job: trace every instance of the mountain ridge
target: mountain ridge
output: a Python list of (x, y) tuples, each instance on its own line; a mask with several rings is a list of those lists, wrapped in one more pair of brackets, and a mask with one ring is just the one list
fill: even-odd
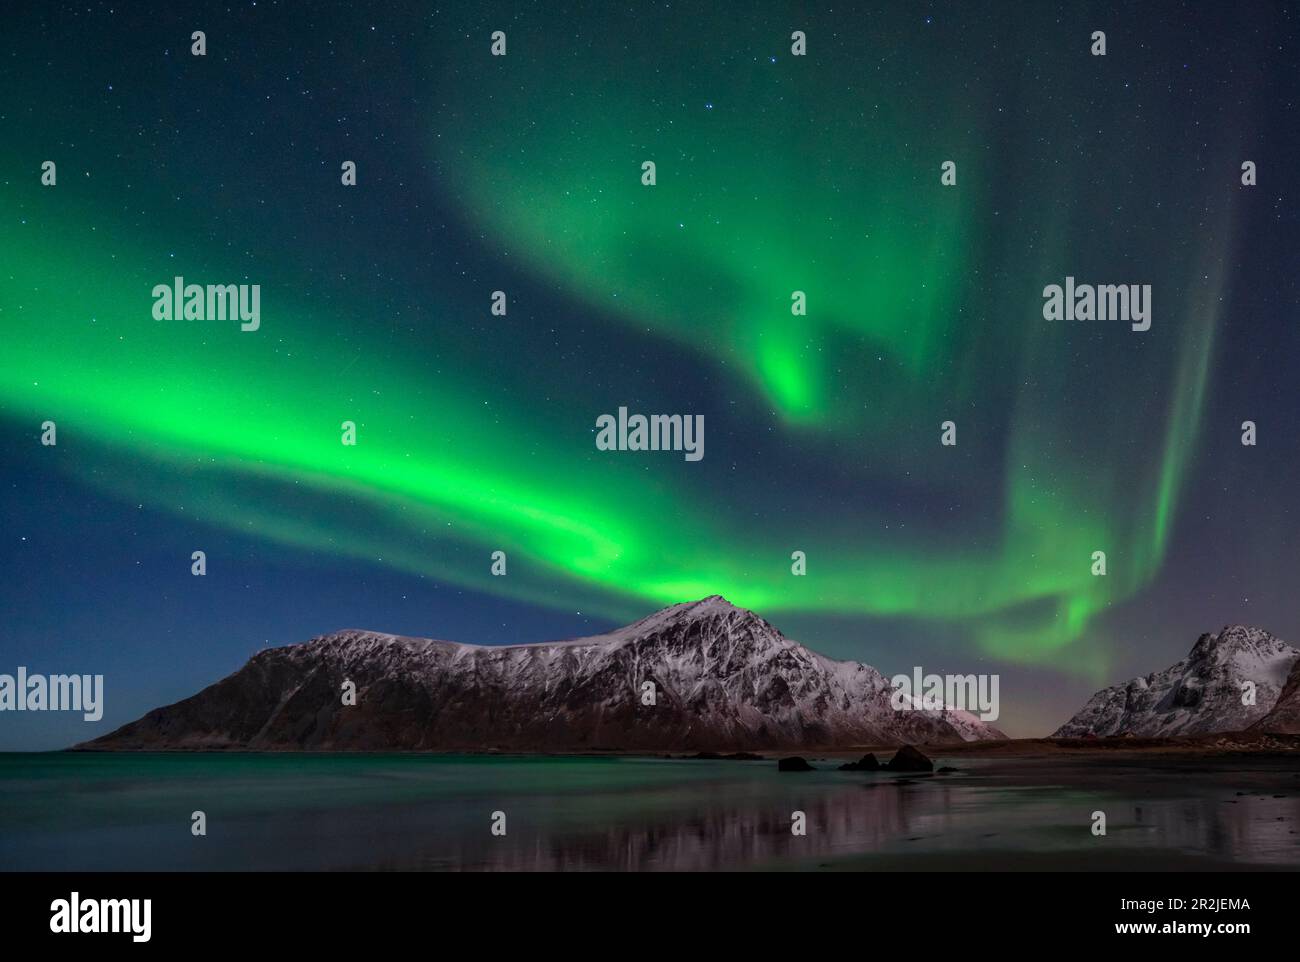
[[(830, 748), (1007, 737), (968, 713), (947, 710), (895, 712), (889, 705), (889, 681), (871, 665), (830, 659), (791, 640), (757, 614), (715, 596), (670, 606), (611, 632), (581, 638), (503, 646), (476, 645), (353, 629), (318, 636), (307, 642), (259, 652), (235, 672), (182, 701), (161, 708), (77, 748), (107, 750), (192, 749), (510, 751), (699, 751)], [(340, 692), (345, 682), (356, 684), (356, 705), (343, 705)], [(646, 683), (653, 684), (653, 703), (646, 704)]]
[[(1141, 738), (1243, 731), (1265, 718), (1277, 703), (1300, 656), (1300, 652), (1261, 628), (1242, 625), (1225, 625), (1218, 634), (1206, 633), (1200, 635), (1187, 656), (1169, 667), (1096, 692), (1080, 710), (1052, 734), (1053, 739), (1130, 734)], [(1243, 685), (1246, 681), (1254, 684), (1254, 705), (1242, 704)]]

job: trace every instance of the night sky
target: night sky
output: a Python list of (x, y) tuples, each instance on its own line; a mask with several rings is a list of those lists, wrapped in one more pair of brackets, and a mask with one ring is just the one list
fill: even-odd
[[(1000, 672), (1003, 729), (1020, 736), (1048, 734), (1099, 688), (1176, 662), (1202, 632), (1245, 622), (1300, 644), (1300, 476), (1297, 14), (1272, 3), (1074, 5), (1063, 15), (1040, 3), (755, 4), (405, 4), (405, 13), (328, 3), (92, 4), (7, 7), (0, 61), (0, 671), (103, 673), (106, 714), (3, 713), (0, 749), (55, 748), (99, 734), (232, 672), (253, 652), (347, 626), (495, 645), (593, 634), (678, 602), (721, 593), (818, 651), (895, 671)], [(154, 320), (152, 290), (179, 275), (192, 283), (261, 285), (261, 329), (242, 333), (237, 321)], [(705, 415), (705, 454), (597, 451), (595, 418), (618, 411)], [(1134, 333), (1126, 320), (1044, 320), (1043, 287), (1078, 283), (1152, 285), (1152, 329)], [(507, 552), (508, 575), (489, 574), (492, 551)], [(207, 552), (207, 576), (191, 576), (192, 551)], [(1258, 445), (1241, 445), (1242, 421), (1257, 422)], [(206, 32), (207, 56), (190, 55), (192, 31)], [(507, 33), (507, 56), (491, 56), (492, 31)], [(957, 423), (957, 446), (939, 444), (944, 420)], [(807, 576), (791, 575), (793, 550), (807, 552)], [(791, 56), (792, 31), (806, 32), (807, 56)], [(807, 316), (791, 315), (791, 292), (806, 292)], [(40, 444), (44, 420), (57, 422), (57, 446)], [(1107, 55), (1090, 54), (1093, 30), (1106, 31)], [(57, 186), (41, 186), (43, 161), (57, 163)], [(339, 183), (346, 160), (357, 163), (357, 186)], [(508, 294), (506, 317), (490, 312), (495, 290)], [(357, 424), (357, 445), (339, 442), (344, 420)], [(1091, 574), (1095, 550), (1107, 552), (1107, 576)], [(1242, 186), (1245, 160), (1257, 164), (1258, 186)]]

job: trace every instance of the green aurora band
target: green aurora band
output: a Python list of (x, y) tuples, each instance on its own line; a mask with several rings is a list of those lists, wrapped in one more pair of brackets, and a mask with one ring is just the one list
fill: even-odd
[[(795, 611), (910, 618), (949, 624), (999, 659), (1046, 663), (1109, 607), (1135, 595), (1160, 568), (1197, 438), (1223, 280), (1217, 268), (1227, 231), (1201, 245), (1200, 263), (1172, 265), (1159, 256), (1161, 231), (1192, 229), (1180, 220), (1137, 229), (1125, 262), (1077, 256), (1079, 202), (1063, 173), (1044, 174), (1051, 212), (1033, 213), (1043, 194), (999, 203), (973, 143), (934, 145), (946, 121), (880, 113), (890, 139), (868, 150), (839, 134), (833, 104), (809, 110), (810, 89), (775, 110), (759, 110), (763, 82), (742, 73), (709, 115), (678, 111), (669, 126), (628, 87), (592, 87), (575, 67), (539, 65), (512, 51), (510, 70), (530, 71), (531, 84), (486, 77), (492, 112), (451, 105), (438, 117), (440, 163), (466, 222), (510, 247), (536, 282), (561, 288), (631, 336), (689, 347), (796, 453), (835, 451), (864, 478), (961, 490), (962, 472), (941, 460), (957, 451), (998, 467), (1002, 497), (947, 541), (894, 528), (808, 524), (775, 512), (757, 527), (749, 494), (701, 489), (681, 461), (598, 455), (585, 424), (635, 398), (569, 396), (545, 406), (471, 368), (432, 377), (420, 360), (367, 333), (369, 306), (340, 285), (326, 309), (306, 303), (289, 281), (262, 284), (262, 330), (244, 335), (234, 323), (152, 321), (150, 288), (173, 278), (228, 283), (234, 274), (220, 255), (175, 258), (119, 240), (111, 215), (53, 209), (0, 239), (8, 276), (0, 291), (6, 348), (0, 355), (0, 412), (36, 432), (44, 418), (59, 423), (58, 459), (91, 484), (251, 536), (369, 561), (520, 599), (623, 617), (714, 592), (762, 613)], [(1124, 283), (1144, 256), (1157, 264), (1153, 331), (1135, 335), (1122, 323), (1042, 321), (1041, 287), (1067, 275)], [(1044, 223), (1033, 255), (996, 230), (1012, 214)], [(960, 188), (941, 188), (936, 157), (960, 159)], [(973, 274), (997, 277), (995, 310), (967, 286)], [(486, 553), (499, 548), (510, 554), (511, 577), (490, 578)], [(959, 423), (959, 448), (940, 449), (938, 424), (950, 416)], [(1139, 469), (1114, 470), (1113, 451), (1146, 450)], [(791, 577), (790, 551), (808, 550), (809, 576)], [(791, 291), (807, 291), (809, 317), (790, 317)], [(523, 132), (497, 125), (497, 115), (537, 117)], [(657, 160), (659, 185), (640, 185), (641, 160)], [(341, 421), (358, 423), (357, 447), (339, 444)], [(1107, 551), (1109, 576), (1091, 576), (1091, 553)], [(956, 102), (933, 105), (942, 118), (977, 108)], [(628, 135), (629, 117), (645, 121), (640, 139)]]

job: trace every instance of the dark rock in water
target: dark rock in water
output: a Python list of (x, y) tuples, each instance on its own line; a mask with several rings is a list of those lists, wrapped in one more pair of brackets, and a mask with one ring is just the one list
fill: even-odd
[(886, 770), (893, 771), (916, 772), (932, 772), (934, 767), (932, 761), (917, 749), (910, 745), (904, 745), (884, 767)]
[(868, 753), (856, 762), (851, 762), (841, 765), (838, 770), (843, 771), (878, 771), (881, 767), (874, 754)]
[(778, 770), (785, 772), (796, 772), (811, 771), (816, 770), (803, 757), (799, 756), (784, 757), (778, 761)]
[(738, 752), (726, 754), (716, 752), (702, 751), (690, 756), (682, 756), (694, 760), (721, 760), (744, 761), (754, 761), (763, 760), (763, 756), (751, 753), (743, 752)]
[(959, 771), (957, 768), (949, 766), (944, 766), (937, 769), (937, 773), (953, 773)]

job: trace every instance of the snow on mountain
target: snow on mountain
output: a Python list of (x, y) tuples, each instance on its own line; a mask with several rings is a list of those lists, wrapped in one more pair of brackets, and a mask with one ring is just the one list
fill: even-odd
[[(1129, 733), (1146, 737), (1242, 731), (1265, 716), (1278, 700), (1300, 652), (1259, 628), (1226, 625), (1218, 635), (1202, 634), (1187, 657), (1170, 668), (1097, 692), (1077, 714), (1057, 730), (1052, 737), (1079, 737), (1089, 734), (1101, 736)], [(1243, 682), (1255, 683), (1255, 704), (1243, 705)]]
[[(817, 748), (1006, 737), (966, 712), (892, 710), (888, 679), (867, 665), (825, 658), (790, 640), (759, 616), (713, 595), (700, 601), (671, 606), (608, 634), (556, 642), (507, 646), (479, 646), (355, 630), (336, 632), (302, 644), (260, 652), (236, 673), (179, 703), (151, 711), (142, 718), (84, 746), (102, 749), (199, 748), (579, 751), (608, 749), (671, 751)], [(340, 692), (346, 680), (356, 684), (356, 706), (343, 706)], [(645, 682), (654, 683), (654, 704), (645, 704)]]
[(1296, 659), (1289, 676), (1276, 702), (1265, 716), (1251, 726), (1252, 731), (1279, 734), (1300, 734), (1300, 659)]

